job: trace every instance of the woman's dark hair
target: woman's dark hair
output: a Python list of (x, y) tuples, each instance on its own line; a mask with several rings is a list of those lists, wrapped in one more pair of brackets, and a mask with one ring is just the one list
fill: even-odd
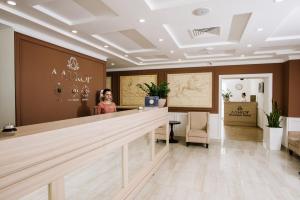
[(104, 97), (105, 93), (110, 91), (111, 93), (111, 90), (107, 88), (103, 90), (102, 93), (103, 96), (101, 98), (101, 90), (97, 90), (96, 95), (96, 104), (97, 106), (100, 102), (101, 101), (105, 100), (104, 99)]
[(103, 90), (103, 95), (105, 95), (107, 91), (108, 92), (112, 92), (110, 91), (112, 90), (107, 88)]

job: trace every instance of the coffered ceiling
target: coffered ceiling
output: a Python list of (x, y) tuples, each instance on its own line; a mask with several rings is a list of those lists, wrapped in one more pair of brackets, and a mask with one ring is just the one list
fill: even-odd
[(109, 70), (140, 69), (167, 67), (210, 66), (214, 65), (274, 62), (282, 62), (286, 60), (300, 58), (300, 0), (294, 0), (15, 0), (16, 5), (9, 5), (5, 0), (0, 0), (0, 23), (12, 27), (17, 31), (26, 34), (102, 59), (107, 59)]

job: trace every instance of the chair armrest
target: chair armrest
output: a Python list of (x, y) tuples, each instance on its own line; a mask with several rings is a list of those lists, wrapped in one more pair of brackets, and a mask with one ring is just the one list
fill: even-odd
[(288, 137), (296, 137), (300, 139), (300, 131), (289, 131), (288, 133)]

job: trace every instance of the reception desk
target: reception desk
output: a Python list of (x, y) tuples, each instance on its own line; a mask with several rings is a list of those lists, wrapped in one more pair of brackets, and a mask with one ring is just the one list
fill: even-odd
[(224, 102), (224, 125), (228, 125), (245, 126), (257, 126), (257, 103), (255, 102)]
[(155, 136), (155, 129), (162, 126), (167, 128), (163, 131), (168, 139), (168, 108), (155, 108), (144, 110), (133, 110), (79, 118), (19, 127), (14, 136), (0, 136), (0, 199), (8, 200), (13, 199), (31, 200), (38, 199), (62, 200), (85, 199), (132, 199), (137, 192), (153, 174), (168, 154), (169, 143), (156, 143)]

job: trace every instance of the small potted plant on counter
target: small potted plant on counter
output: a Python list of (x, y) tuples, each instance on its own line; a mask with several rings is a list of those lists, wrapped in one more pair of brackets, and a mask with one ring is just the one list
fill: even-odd
[(234, 96), (232, 95), (230, 90), (228, 88), (227, 90), (222, 92), (222, 95), (224, 102), (229, 102), (230, 101), (230, 97)]
[(164, 107), (164, 104), (165, 106), (167, 96), (170, 91), (169, 86), (168, 88), (168, 83), (165, 81), (164, 81), (157, 85), (152, 82), (150, 83), (152, 84), (145, 83), (141, 84), (137, 84), (137, 88), (138, 87), (142, 90), (149, 96), (157, 96), (159, 97), (158, 106), (160, 107)]
[(268, 124), (265, 130), (264, 139), (264, 146), (271, 150), (280, 150), (281, 148), (282, 136), (283, 132), (283, 128), (281, 127), (280, 126), (280, 118), (281, 114), (279, 109), (278, 106), (277, 102), (273, 102), (275, 103), (272, 103), (272, 112), (269, 113), (271, 114), (266, 114)]

